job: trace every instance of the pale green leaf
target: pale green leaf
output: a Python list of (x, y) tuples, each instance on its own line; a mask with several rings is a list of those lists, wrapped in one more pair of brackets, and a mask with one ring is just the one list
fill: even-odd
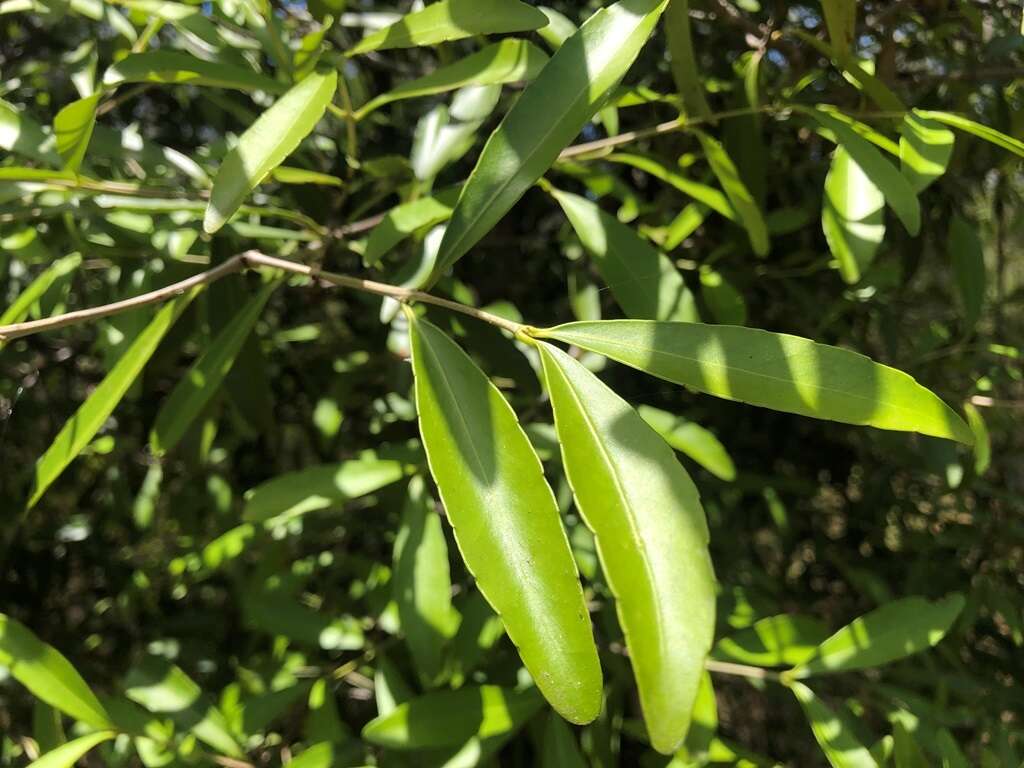
[(275, 80), (248, 69), (231, 64), (204, 60), (183, 51), (167, 50), (155, 50), (146, 52), (130, 54), (106, 69), (103, 80), (105, 87), (110, 88), (127, 83), (176, 84), (234, 89), (244, 91), (263, 91), (276, 94), (284, 90), (282, 84)]
[(49, 487), (90, 442), (127, 392), (150, 358), (169, 329), (202, 288), (195, 288), (173, 300), (159, 310), (154, 318), (129, 346), (103, 380), (92, 392), (75, 414), (65, 425), (42, 457), (36, 462), (33, 488), (26, 507), (33, 507)]
[(95, 126), (97, 107), (102, 94), (97, 93), (67, 105), (60, 110), (55, 117), (53, 126), (57, 150), (64, 162), (65, 170), (75, 172), (79, 169), (84, 158)]
[(398, 750), (419, 750), (461, 746), (473, 737), (484, 739), (499, 737), (517, 730), (540, 709), (543, 702), (536, 689), (517, 691), (488, 685), (427, 694), (398, 706), (388, 714), (372, 720), (363, 728), (362, 737), (372, 744)]
[(329, 742), (322, 742), (309, 747), (285, 764), (286, 768), (331, 768), (336, 765), (335, 747)]
[(548, 44), (552, 51), (556, 50), (579, 29), (574, 22), (560, 12), (549, 7), (541, 6), (537, 8), (547, 17), (547, 24), (537, 30), (538, 35)]
[(814, 656), (786, 674), (793, 679), (880, 666), (919, 652), (935, 645), (943, 638), (963, 609), (965, 602), (961, 595), (955, 594), (940, 601), (932, 602), (916, 597), (899, 600), (885, 605), (853, 621), (819, 645)]
[(915, 110), (914, 114), (923, 119), (929, 119), (949, 126), (973, 135), (1024, 158), (1024, 142), (1003, 133), (988, 126), (976, 122), (957, 114), (939, 111)]
[(983, 245), (976, 228), (962, 217), (954, 213), (950, 220), (947, 244), (947, 249), (952, 261), (954, 275), (964, 314), (964, 329), (967, 334), (973, 331), (981, 314), (985, 298), (986, 284), (986, 272)]
[(843, 280), (850, 284), (858, 283), (864, 271), (871, 265), (885, 235), (884, 195), (841, 144), (835, 150), (829, 172), (826, 178), (822, 214), (822, 228), (832, 254), (836, 260)]
[(666, 183), (730, 220), (737, 221), (738, 217), (729, 200), (721, 190), (689, 179), (670, 167), (660, 159), (631, 153), (616, 153), (604, 158), (608, 161), (625, 164), (643, 171)]
[(819, 621), (811, 617), (783, 614), (759, 620), (752, 625), (720, 640), (712, 651), (712, 657), (718, 660), (765, 667), (790, 666), (802, 663), (815, 653), (817, 647), (829, 636), (825, 626)]
[(640, 415), (672, 448), (685, 454), (716, 476), (728, 482), (735, 479), (736, 471), (733, 461), (724, 447), (714, 434), (697, 424), (671, 413), (642, 404), (636, 409)]
[(877, 768), (877, 764), (869, 751), (858, 739), (852, 726), (848, 721), (846, 715), (834, 711), (821, 701), (811, 689), (798, 682), (794, 682), (791, 687), (803, 710), (811, 726), (814, 735), (832, 768)]
[(279, 183), (288, 184), (309, 184), (340, 187), (344, 184), (343, 180), (336, 176), (300, 168), (280, 166), (271, 171), (272, 178)]
[(402, 84), (396, 88), (371, 100), (355, 112), (356, 119), (361, 119), (382, 106), (400, 100), (445, 92), (472, 85), (494, 85), (512, 82), (533, 80), (549, 59), (539, 48), (527, 41), (509, 38), (499, 42), (446, 66), (440, 67), (428, 75)]
[(0, 325), (6, 325), (20, 322), (26, 318), (34, 305), (38, 302), (52, 285), (61, 278), (73, 272), (80, 266), (82, 259), (80, 254), (75, 253), (55, 261), (35, 278), (19, 295), (0, 316)]
[(459, 193), (459, 188), (451, 188), (438, 193), (432, 197), (424, 197), (392, 208), (370, 233), (363, 256), (364, 264), (368, 266), (377, 265), (383, 256), (416, 231), (444, 222), (450, 217)]
[(418, 11), (409, 14), (390, 26), (370, 34), (349, 50), (346, 55), (350, 56), (371, 51), (424, 46), (478, 35), (497, 34), (534, 30), (547, 25), (547, 20), (543, 13), (518, 0), (440, 0)]
[(905, 116), (900, 130), (901, 134), (899, 149), (902, 170), (918, 193), (922, 191), (945, 173), (954, 149), (955, 135), (935, 120), (923, 118), (913, 110)]
[(99, 731), (76, 739), (61, 746), (41, 756), (30, 764), (27, 768), (71, 768), (87, 753), (101, 743), (114, 739), (117, 734), (111, 731)]
[(694, 298), (673, 263), (627, 226), (603, 211), (594, 203), (582, 197), (553, 189), (553, 193), (618, 303), (629, 318), (645, 319), (695, 321), (699, 319)]
[(770, 251), (770, 237), (763, 214), (741, 177), (737, 168), (721, 143), (709, 135), (697, 130), (696, 134), (704, 150), (708, 162), (723, 188), (740, 223), (746, 229), (753, 251), (759, 256), (766, 256)]
[(278, 285), (278, 281), (266, 283), (238, 312), (231, 320), (205, 347), (203, 353), (190, 369), (178, 382), (174, 389), (162, 405), (150, 434), (150, 446), (155, 455), (163, 455), (175, 447), (212, 397), (216, 394), (244, 344), (271, 294)]
[(595, 535), (597, 550), (607, 582), (613, 593), (639, 691), (640, 701), (653, 748), (668, 755), (680, 748), (687, 731), (704, 664), (713, 639), (715, 616), (715, 581), (708, 549), (708, 529), (696, 487), (669, 447), (628, 404), (577, 361), (554, 346), (540, 344), (540, 352), (562, 451), (563, 464), (583, 520)]
[(804, 338), (742, 327), (626, 320), (573, 323), (532, 332), (536, 337), (557, 339), (606, 356), (663, 379), (723, 398), (807, 416), (901, 431), (914, 431), (971, 444), (973, 437), (965, 422), (944, 402), (905, 373), (877, 363), (856, 352), (820, 344)]
[(51, 646), (44, 643), (22, 624), (0, 613), (0, 667), (7, 667), (11, 676), (27, 688), (34, 696), (74, 718), (96, 728), (105, 729), (113, 727), (110, 716), (85, 682), (67, 659)]
[(61, 164), (60, 156), (56, 153), (53, 137), (45, 132), (42, 126), (24, 111), (0, 98), (0, 149), (27, 157), (52, 166), (57, 166)]
[(671, 0), (665, 15), (664, 23), (671, 66), (672, 75), (688, 116), (695, 118), (707, 118), (711, 113), (700, 79), (692, 37), (689, 13), (689, 0)]
[(473, 172), (463, 189), (441, 246), (435, 277), (449, 268), (486, 235), (523, 195), (552, 165), (559, 155), (604, 103), (606, 97), (624, 76), (645, 43), (668, 0), (622, 0), (609, 7), (600, 9), (571, 37), (561, 46), (535, 80), (526, 89), (488, 140)]
[(217, 173), (203, 223), (205, 232), (213, 233), (220, 229), (237, 210), (252, 190), (277, 166), (297, 148), (299, 144), (314, 128), (323, 114), (335, 91), (337, 74), (334, 70), (326, 74), (313, 73), (292, 88), (259, 117), (240, 137), (238, 143), (226, 156)]
[(420, 428), (429, 463), (461, 553), (480, 590), (501, 617), (526, 666), (543, 694), (563, 717), (579, 724), (596, 718), (601, 706), (601, 673), (582, 589), (552, 492), (543, 476), (541, 464), (507, 401), (468, 356), (438, 328), (407, 313), (411, 323), (411, 345)]

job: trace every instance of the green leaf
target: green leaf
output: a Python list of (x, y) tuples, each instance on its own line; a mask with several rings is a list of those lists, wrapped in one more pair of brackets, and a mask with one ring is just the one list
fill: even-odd
[(822, 0), (822, 6), (832, 48), (841, 56), (846, 56), (850, 54), (855, 35), (857, 18), (857, 0)]
[(106, 729), (114, 727), (109, 715), (85, 682), (67, 659), (52, 647), (44, 643), (22, 624), (0, 612), (0, 667), (7, 667), (11, 675), (29, 690), (34, 696), (74, 718), (98, 729)]
[(719, 641), (712, 652), (712, 657), (719, 660), (765, 667), (790, 666), (802, 663), (815, 653), (817, 648), (829, 635), (822, 622), (810, 617), (783, 614), (759, 620), (752, 625)]
[(716, 694), (714, 690), (713, 682), (710, 674), (706, 669), (702, 674), (694, 705), (692, 721), (686, 738), (684, 747), (685, 753), (699, 765), (705, 764), (709, 758), (708, 753), (715, 739), (719, 724)]
[(279, 166), (271, 172), (272, 178), (279, 183), (286, 184), (309, 184), (340, 187), (344, 184), (343, 180), (335, 176), (301, 168)]
[(1024, 158), (1024, 142), (1003, 133), (991, 127), (978, 123), (960, 115), (946, 112), (925, 110), (914, 110), (914, 114), (920, 118), (927, 120), (932, 120), (944, 124), (980, 138)]
[(54, 118), (54, 130), (58, 153), (64, 161), (65, 170), (75, 172), (79, 169), (84, 158), (92, 135), (96, 120), (96, 110), (102, 94), (97, 93), (71, 103), (62, 108)]
[(738, 170), (721, 143), (716, 139), (700, 131), (695, 131), (712, 170), (722, 186), (738, 218), (739, 222), (746, 230), (753, 250), (759, 256), (766, 256), (770, 251), (770, 239), (766, 222), (758, 205), (742, 180)]
[(58, 259), (36, 277), (8, 307), (0, 316), (0, 325), (14, 324), (20, 322), (26, 318), (31, 310), (56, 281), (74, 271), (80, 266), (82, 259), (81, 254), (75, 253), (68, 256)]
[(727, 451), (714, 434), (697, 424), (671, 413), (641, 404), (637, 409), (640, 415), (672, 448), (685, 454), (716, 476), (730, 483), (736, 476), (736, 470), (733, 462)]
[(553, 495), (543, 476), (541, 464), (507, 401), (468, 356), (438, 328), (407, 313), (411, 324), (411, 346), (420, 429), (430, 466), (461, 553), (482, 594), (502, 618), (509, 635), (542, 693), (562, 716), (576, 724), (594, 720), (601, 707), (602, 679), (588, 614), (575, 565)]
[(61, 746), (43, 755), (31, 763), (27, 768), (72, 768), (82, 757), (99, 744), (116, 738), (116, 733), (109, 731), (99, 731), (76, 739)]
[(247, 521), (280, 523), (310, 512), (339, 506), (350, 500), (366, 495), (397, 481), (403, 476), (403, 466), (399, 461), (379, 459), (373, 456), (335, 464), (315, 466), (297, 472), (279, 475), (249, 492), (242, 518)]
[(967, 421), (974, 435), (975, 465), (975, 471), (978, 476), (985, 474), (991, 463), (991, 440), (987, 426), (979, 410), (973, 403), (967, 402), (964, 406)]
[(920, 230), (921, 222), (920, 206), (914, 189), (909, 180), (870, 143), (845, 122), (836, 118), (825, 110), (808, 108), (801, 110), (815, 119), (823, 128), (832, 133), (854, 162), (882, 193), (886, 201), (911, 235), (917, 235)]
[(812, 417), (951, 438), (970, 445), (973, 438), (967, 425), (949, 406), (907, 374), (879, 364), (860, 354), (795, 336), (742, 327), (626, 320), (572, 323), (532, 332), (539, 338), (552, 338), (596, 352), (668, 381), (723, 398)]
[(40, 753), (45, 753), (55, 749), (66, 742), (62, 719), (60, 711), (38, 698), (33, 702), (32, 723), (32, 735), (38, 746)]
[(545, 719), (542, 747), (540, 754), (540, 768), (587, 768), (587, 764), (581, 753), (572, 730), (566, 725), (565, 721), (554, 712), (550, 712)]
[(380, 263), (381, 258), (416, 231), (444, 222), (450, 217), (459, 193), (459, 188), (453, 188), (442, 191), (433, 197), (424, 197), (392, 208), (370, 233), (363, 256), (363, 261), (366, 266), (374, 266)]
[(202, 355), (178, 383), (159, 411), (150, 435), (150, 447), (154, 454), (163, 455), (175, 447), (210, 400), (216, 393), (253, 328), (271, 294), (280, 285), (277, 280), (265, 284), (242, 308), (232, 319), (205, 347)]
[(242, 749), (231, 734), (227, 720), (219, 709), (209, 702), (199, 686), (180, 668), (163, 659), (151, 656), (129, 671), (125, 679), (125, 692), (128, 698), (155, 714), (165, 714), (181, 728), (221, 753), (235, 758), (243, 756)]
[(237, 145), (226, 156), (217, 173), (203, 223), (204, 229), (208, 234), (218, 231), (236, 211), (251, 191), (277, 166), (297, 148), (299, 144), (314, 128), (323, 114), (335, 91), (338, 74), (333, 70), (326, 74), (313, 73), (292, 88), (257, 119), (240, 137)]
[(986, 284), (986, 274), (983, 245), (975, 227), (958, 214), (954, 214), (950, 221), (947, 246), (952, 262), (957, 289), (963, 306), (965, 334), (973, 331), (981, 314), (985, 298)]
[(370, 113), (384, 105), (400, 100), (449, 91), (471, 85), (492, 85), (533, 80), (548, 61), (547, 55), (529, 41), (510, 38), (489, 46), (471, 55), (439, 68), (428, 75), (403, 84), (392, 90), (376, 97), (360, 108), (355, 115), (356, 119), (363, 119)]
[(657, 158), (627, 153), (616, 153), (604, 158), (608, 161), (625, 164), (643, 171), (666, 183), (730, 220), (737, 221), (738, 216), (729, 200), (723, 192), (713, 187), (688, 179)]
[(556, 50), (578, 30), (576, 24), (562, 13), (549, 7), (543, 6), (537, 8), (547, 17), (547, 24), (537, 30), (538, 35), (548, 44), (552, 51)]
[(717, 323), (732, 325), (745, 325), (747, 321), (747, 306), (742, 294), (721, 274), (707, 265), (702, 265), (699, 273), (701, 288), (701, 295), (712, 316)]
[(447, 270), (485, 236), (525, 193), (551, 166), (562, 151), (601, 107), (606, 97), (624, 76), (646, 41), (668, 0), (622, 0), (609, 7), (600, 9), (570, 38), (561, 46), (531, 85), (523, 93), (487, 141), (474, 170), (462, 191), (440, 249), (435, 277)]
[(934, 603), (917, 597), (899, 600), (885, 605), (853, 621), (819, 645), (814, 656), (788, 672), (787, 676), (793, 679), (880, 666), (919, 652), (935, 645), (942, 639), (964, 607), (965, 601), (961, 595), (955, 594)]
[(893, 722), (894, 753), (893, 753), (895, 768), (928, 768), (929, 764), (923, 753), (911, 734), (902, 722)]
[(836, 713), (821, 701), (809, 687), (795, 681), (790, 688), (798, 700), (811, 726), (814, 735), (832, 768), (877, 768), (877, 764), (869, 751), (858, 739), (852, 726), (844, 714)]
[(673, 263), (627, 226), (603, 211), (595, 204), (582, 197), (553, 189), (552, 194), (561, 206), (618, 303), (629, 318), (694, 321), (699, 319), (694, 298)]
[(326, 612), (321, 612), (308, 608), (280, 589), (249, 588), (242, 596), (241, 601), (246, 622), (255, 628), (276, 637), (283, 637), (310, 648), (332, 651), (349, 651), (362, 649), (366, 643), (364, 633), (359, 621), (350, 616), (344, 615), (333, 618)]
[(230, 64), (204, 60), (182, 51), (166, 50), (155, 50), (142, 53), (130, 54), (106, 69), (103, 80), (104, 86), (109, 88), (128, 83), (180, 84), (233, 89), (247, 92), (260, 91), (277, 94), (285, 89), (278, 81), (247, 69)]
[(885, 83), (870, 72), (850, 53), (837, 50), (824, 41), (801, 29), (789, 29), (789, 32), (815, 48), (824, 56), (830, 59), (835, 66), (843, 72), (844, 76), (866, 94), (883, 111), (903, 113), (907, 111), (903, 102)]
[(836, 260), (843, 280), (851, 285), (859, 282), (863, 273), (872, 263), (885, 235), (884, 195), (841, 144), (836, 148), (826, 181), (822, 212), (822, 228), (832, 254)]
[(408, 496), (403, 513), (402, 525), (394, 545), (393, 593), (398, 609), (401, 627), (422, 679), (429, 683), (438, 677), (442, 669), (442, 653), (445, 645), (456, 633), (460, 619), (451, 602), (451, 581), (447, 545), (440, 517), (431, 507), (421, 478), (415, 476), (410, 482)]
[(61, 164), (60, 157), (55, 151), (53, 137), (47, 134), (38, 122), (12, 104), (0, 99), (0, 149), (42, 162), (48, 165), (57, 166)]
[(684, 105), (687, 115), (694, 118), (705, 118), (712, 114), (700, 82), (695, 50), (693, 44), (689, 13), (689, 0), (672, 0), (666, 10), (664, 23), (673, 78)]
[(388, 714), (370, 721), (362, 731), (362, 738), (373, 744), (391, 749), (406, 750), (420, 750), (460, 746), (473, 737), (484, 739), (498, 737), (517, 730), (540, 709), (543, 702), (536, 689), (517, 691), (489, 685), (428, 694), (400, 705)]
[(326, 742), (322, 742), (311, 746), (285, 764), (289, 768), (331, 768), (336, 765), (335, 758), (335, 750), (333, 744)]
[(94, 437), (129, 389), (155, 351), (166, 333), (201, 289), (197, 287), (171, 301), (158, 311), (155, 317), (135, 339), (102, 381), (62, 429), (46, 452), (36, 463), (33, 488), (26, 506), (32, 508), (51, 485)]
[(603, 571), (613, 594), (638, 686), (641, 704), (653, 748), (667, 755), (680, 748), (687, 731), (704, 664), (713, 639), (715, 616), (715, 581), (708, 549), (708, 529), (696, 487), (669, 447), (630, 406), (576, 360), (555, 347), (541, 343), (540, 352), (562, 450), (563, 464), (582, 518), (594, 534)]
[(910, 180), (916, 192), (920, 193), (945, 173), (954, 149), (955, 135), (935, 120), (923, 118), (915, 110), (905, 115), (901, 128), (901, 137), (899, 147), (902, 173)]
[(394, 24), (369, 35), (346, 52), (347, 57), (372, 51), (433, 45), (437, 43), (479, 35), (511, 33), (539, 29), (547, 24), (547, 18), (538, 10), (518, 0), (440, 0), (419, 11), (408, 14)]

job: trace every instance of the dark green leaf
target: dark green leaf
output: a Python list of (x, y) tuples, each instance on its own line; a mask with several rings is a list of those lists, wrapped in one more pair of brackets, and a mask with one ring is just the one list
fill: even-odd
[(720, 142), (707, 134), (697, 131), (697, 136), (700, 141), (712, 170), (722, 186), (737, 216), (739, 222), (746, 230), (753, 250), (759, 256), (766, 256), (770, 251), (770, 238), (764, 216), (750, 192), (744, 183), (734, 163)]
[(131, 54), (109, 67), (104, 74), (104, 86), (111, 88), (126, 83), (176, 84), (236, 89), (243, 91), (264, 91), (270, 93), (280, 93), (285, 89), (278, 81), (255, 72), (235, 65), (201, 59), (182, 51), (166, 50), (156, 50), (147, 52)]
[(899, 146), (902, 171), (908, 178), (916, 191), (920, 193), (945, 173), (954, 149), (955, 135), (935, 120), (923, 118), (915, 110), (905, 115), (901, 130), (901, 137)]
[(975, 226), (971, 224), (958, 214), (954, 214), (950, 220), (947, 248), (951, 258), (957, 287), (963, 307), (965, 332), (969, 333), (973, 331), (981, 314), (985, 298), (986, 284), (986, 272), (983, 246)]
[(846, 716), (835, 712), (822, 702), (809, 687), (795, 681), (790, 688), (800, 703), (809, 722), (815, 737), (832, 768), (877, 768), (877, 764), (871, 754), (858, 739)]

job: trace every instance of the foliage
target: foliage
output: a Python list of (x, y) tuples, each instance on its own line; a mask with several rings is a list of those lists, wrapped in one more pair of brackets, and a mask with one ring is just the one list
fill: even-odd
[(1022, 448), (1013, 418), (1024, 400), (1020, 361), (1022, 270), (1010, 257), (1021, 241), (1021, 28), (1008, 3), (888, 3), (871, 0), (636, 0), (542, 5), (514, 0), (270, 3), (265, 0), (0, 0), (0, 507), (6, 516), (0, 543), (0, 766), (674, 765), (1019, 765), (1024, 747)]

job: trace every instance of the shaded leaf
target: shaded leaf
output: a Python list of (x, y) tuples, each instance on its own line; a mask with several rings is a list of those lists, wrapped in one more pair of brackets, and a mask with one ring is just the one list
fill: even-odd
[(665, 14), (664, 23), (673, 78), (677, 89), (682, 98), (687, 115), (694, 118), (705, 118), (711, 114), (699, 77), (699, 73), (693, 44), (689, 13), (689, 0), (671, 0)]
[(26, 318), (34, 305), (39, 301), (55, 282), (73, 272), (80, 266), (82, 259), (81, 254), (75, 253), (55, 261), (35, 278), (17, 297), (0, 316), (0, 325), (14, 324), (20, 322)]
[(64, 161), (65, 170), (74, 172), (78, 170), (85, 156), (92, 135), (96, 120), (96, 110), (102, 94), (97, 93), (66, 105), (58, 112), (54, 119), (54, 131), (58, 153)]
[(983, 245), (975, 226), (966, 221), (962, 216), (954, 213), (950, 221), (947, 246), (952, 262), (956, 284), (963, 308), (965, 332), (969, 333), (973, 331), (980, 317), (984, 302), (986, 286), (986, 272)]
[(877, 764), (869, 751), (858, 739), (853, 728), (844, 714), (836, 713), (821, 701), (810, 688), (798, 682), (791, 684), (791, 689), (801, 705), (810, 724), (815, 737), (832, 768), (877, 768)]
[(760, 208), (743, 181), (734, 163), (720, 142), (707, 134), (697, 130), (696, 134), (699, 139), (712, 170), (722, 186), (737, 216), (739, 223), (746, 229), (753, 251), (759, 256), (766, 256), (770, 251), (770, 239), (766, 222)]
[(99, 731), (76, 739), (61, 746), (43, 755), (31, 763), (28, 768), (71, 768), (88, 752), (101, 743), (114, 739), (116, 735), (113, 731)]
[(899, 147), (902, 172), (907, 176), (915, 190), (920, 193), (945, 173), (954, 149), (955, 135), (936, 121), (921, 117), (915, 110), (905, 116), (900, 130), (901, 134)]
[(914, 110), (915, 115), (923, 119), (936, 121), (978, 137), (1015, 154), (1024, 158), (1024, 142), (1003, 133), (991, 127), (978, 123), (960, 115), (946, 112), (925, 110)]
[(0, 99), (0, 149), (30, 158), (52, 166), (59, 166), (61, 162), (59, 154), (56, 153), (54, 139), (43, 130), (42, 126), (25, 112), (14, 105)]
[(142, 53), (132, 53), (109, 67), (104, 74), (103, 83), (108, 89), (126, 83), (181, 84), (234, 89), (244, 91), (264, 91), (270, 93), (281, 93), (284, 89), (281, 83), (258, 73), (235, 65), (201, 59), (183, 51), (167, 50), (155, 50)]
[(416, 231), (444, 222), (449, 218), (459, 193), (459, 188), (451, 188), (438, 193), (433, 197), (424, 197), (392, 208), (370, 233), (363, 256), (363, 261), (366, 266), (376, 266), (383, 256)]
[(542, 747), (540, 755), (540, 768), (587, 768), (587, 764), (579, 749), (576, 739), (572, 731), (556, 713), (552, 712), (545, 718)]

